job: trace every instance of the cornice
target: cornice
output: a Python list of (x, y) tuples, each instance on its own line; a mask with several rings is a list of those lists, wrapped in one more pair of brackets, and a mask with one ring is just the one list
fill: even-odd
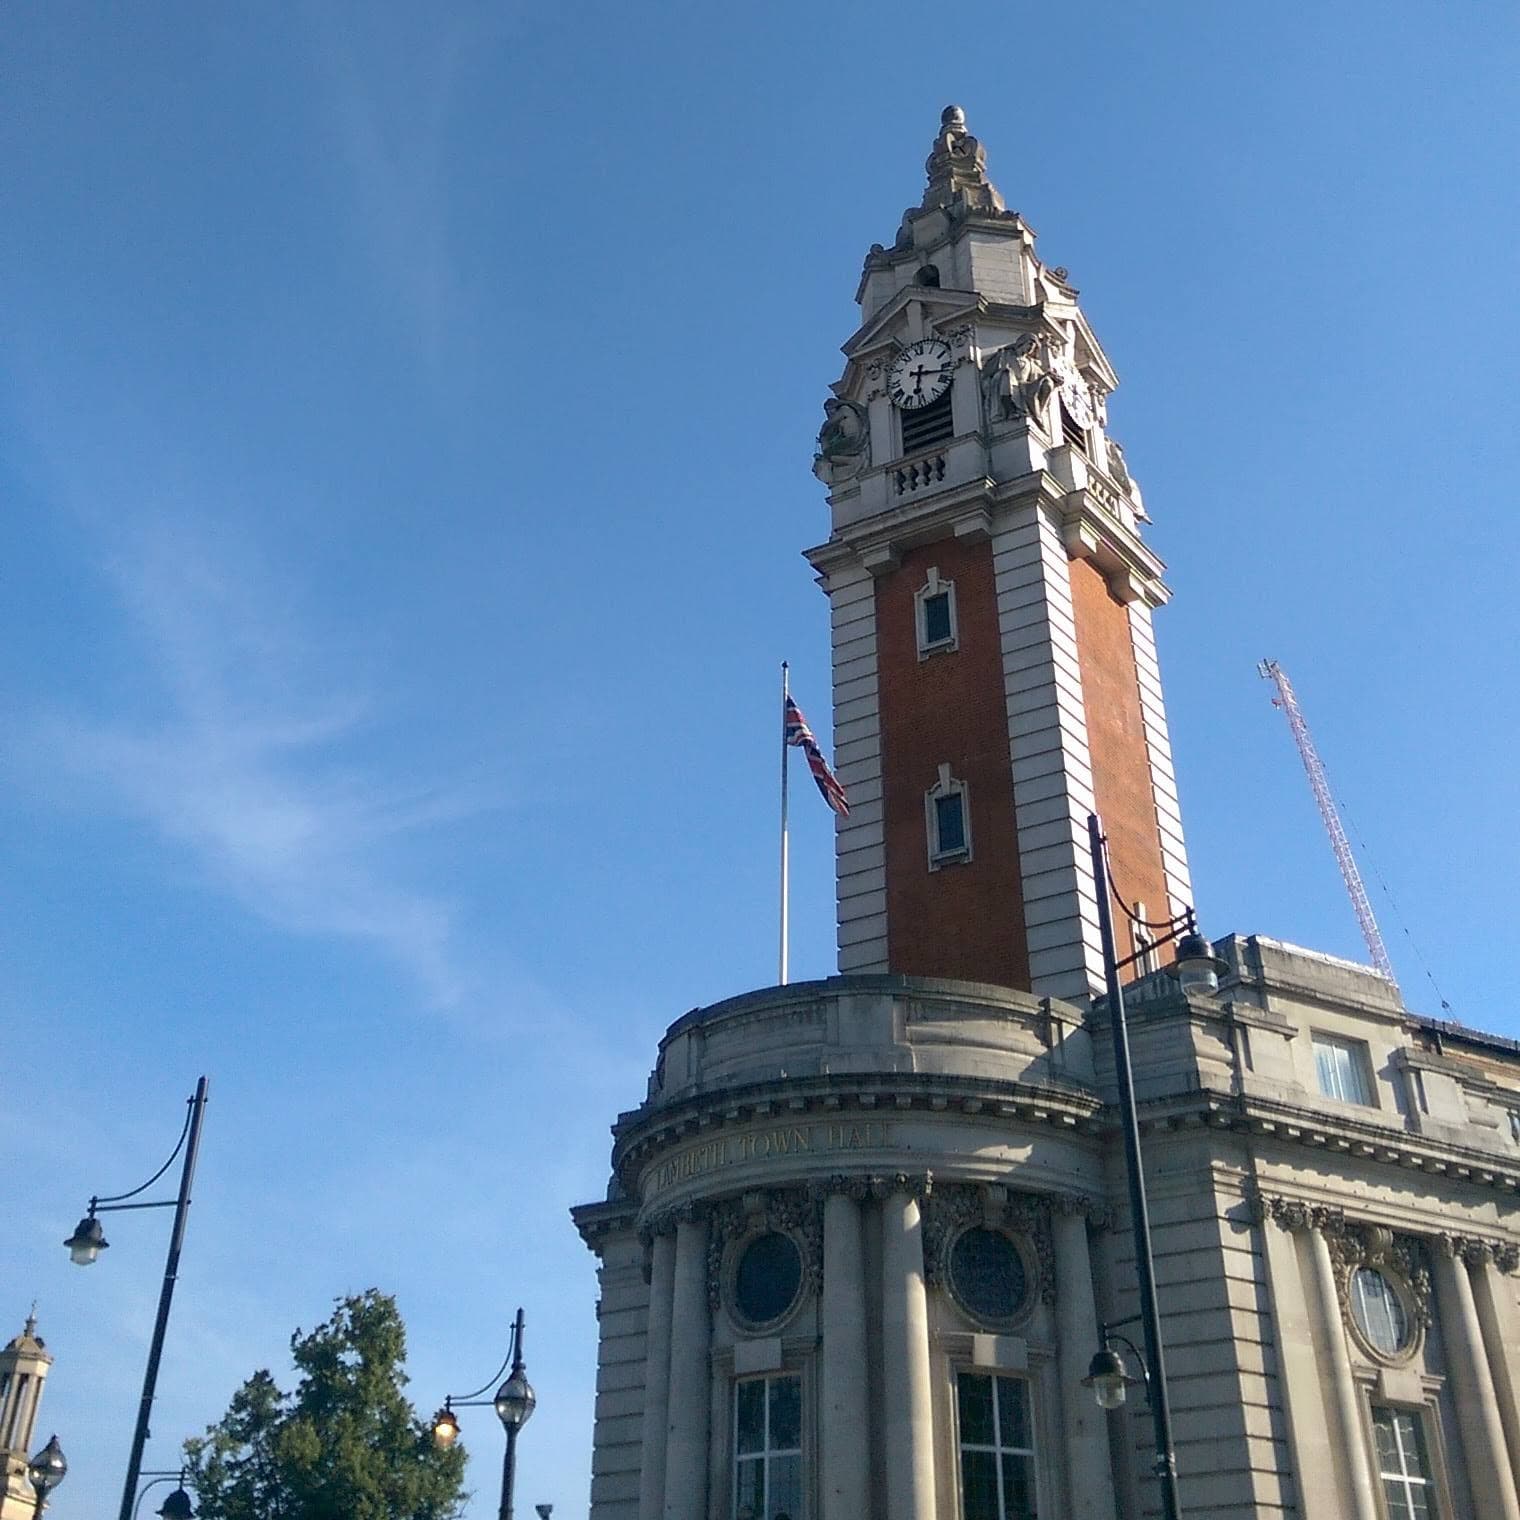
[[(1443, 1143), (1406, 1131), (1267, 1098), (1203, 1090), (1155, 1099), (1141, 1105), (1139, 1115), (1142, 1131), (1156, 1134), (1203, 1127), (1234, 1131), (1391, 1168), (1487, 1190), (1502, 1196), (1520, 1192), (1520, 1164), (1479, 1149)], [(1104, 1110), (1103, 1125), (1112, 1122), (1111, 1110)]]
[(656, 1106), (648, 1104), (620, 1116), (614, 1127), (613, 1170), (632, 1189), (633, 1174), (654, 1156), (694, 1137), (719, 1134), (725, 1126), (766, 1119), (795, 1120), (809, 1115), (828, 1120), (849, 1112), (873, 1119), (896, 1118), (908, 1113), (980, 1116), (1089, 1135), (1098, 1133), (1103, 1105), (1097, 1095), (1080, 1088), (914, 1072), (842, 1073), (748, 1084), (743, 1087), (696, 1093)]

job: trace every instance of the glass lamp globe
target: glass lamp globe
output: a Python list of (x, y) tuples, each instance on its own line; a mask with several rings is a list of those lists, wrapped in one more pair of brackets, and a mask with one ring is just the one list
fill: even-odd
[(1083, 1384), (1092, 1388), (1099, 1407), (1108, 1410), (1118, 1409), (1126, 1402), (1129, 1380), (1118, 1354), (1109, 1348), (1105, 1348), (1094, 1355), (1090, 1364), (1088, 1376), (1082, 1380)]
[(68, 1464), (55, 1433), (47, 1443), (30, 1461), (27, 1467), (27, 1476), (40, 1497), (44, 1498), (62, 1482), (67, 1473)]
[(459, 1435), (459, 1424), (451, 1409), (446, 1406), (439, 1409), (433, 1418), (431, 1429), (433, 1442), (436, 1449), (446, 1451), (454, 1445)]
[(100, 1221), (92, 1215), (80, 1219), (73, 1234), (64, 1243), (70, 1253), (70, 1259), (75, 1265), (86, 1266), (96, 1261), (102, 1251), (108, 1247)]
[(521, 1368), (514, 1370), (498, 1389), (493, 1400), (495, 1409), (504, 1427), (514, 1431), (520, 1429), (531, 1416), (536, 1405), (536, 1395)]
[(1209, 995), (1218, 991), (1220, 973), (1225, 964), (1214, 956), (1211, 944), (1197, 932), (1185, 934), (1178, 942), (1175, 967), (1177, 976), (1183, 991)]

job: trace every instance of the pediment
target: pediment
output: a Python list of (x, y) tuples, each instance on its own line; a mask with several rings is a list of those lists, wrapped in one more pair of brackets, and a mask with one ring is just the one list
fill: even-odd
[(983, 303), (977, 292), (911, 285), (897, 292), (887, 303), (842, 346), (842, 352), (851, 359), (894, 335), (909, 304), (916, 301), (924, 306), (926, 318), (931, 325), (956, 316), (979, 311)]

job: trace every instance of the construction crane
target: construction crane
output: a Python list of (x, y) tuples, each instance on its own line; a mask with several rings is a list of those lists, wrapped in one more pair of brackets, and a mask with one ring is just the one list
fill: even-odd
[(1268, 659), (1258, 663), (1259, 676), (1273, 682), (1278, 693), (1273, 702), (1285, 713), (1309, 781), (1362, 933), (1375, 967), (1397, 992), (1398, 984), (1350, 845), (1340, 820), (1339, 812), (1324, 769), (1288, 677), (1276, 661)]

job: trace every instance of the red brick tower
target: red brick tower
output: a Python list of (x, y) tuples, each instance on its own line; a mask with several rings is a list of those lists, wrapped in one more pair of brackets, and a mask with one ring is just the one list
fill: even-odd
[(1103, 814), (1118, 884), (1152, 919), (1178, 913), (1191, 899), (1150, 613), (1168, 599), (1160, 562), (1139, 537), (1146, 511), (1119, 447), (1107, 434), (1107, 398), (1118, 382), (1062, 270), (1040, 262), (1031, 230), (988, 181), (984, 149), (951, 106), (930, 155), (924, 201), (906, 213), (892, 247), (872, 246), (857, 294), (863, 324), (844, 347), (846, 366), (828, 401), (814, 470), (829, 487), (832, 535), (807, 555), (832, 603), (835, 764), (853, 805), (837, 836), (839, 969), (980, 980), (1065, 998), (1084, 998), (1103, 986), (1095, 901), (1084, 828), (1089, 811)]

